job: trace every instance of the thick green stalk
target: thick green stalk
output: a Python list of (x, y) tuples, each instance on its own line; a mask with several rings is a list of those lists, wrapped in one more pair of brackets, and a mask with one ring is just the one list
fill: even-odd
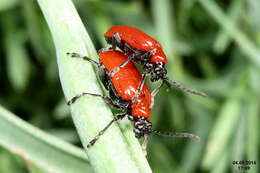
[[(88, 96), (79, 100), (71, 106), (71, 114), (83, 145), (86, 150), (89, 157), (89, 160), (96, 172), (105, 173), (127, 173), (152, 172), (145, 158), (139, 145), (133, 146), (133, 143), (137, 143), (137, 140), (131, 134), (132, 138), (124, 137), (116, 123), (108, 130), (94, 146), (87, 150), (87, 144), (101, 129), (105, 127), (112, 118), (113, 116), (107, 105), (99, 98)], [(76, 52), (92, 58), (96, 56), (96, 52), (88, 35), (71, 1), (72, 0), (37, 0), (48, 24), (55, 44), (57, 56), (60, 78), (63, 90), (65, 94), (66, 100), (68, 100), (74, 96), (83, 92), (102, 94), (98, 81), (92, 67), (89, 63), (82, 60), (70, 58), (66, 54), (66, 52)], [(125, 130), (129, 132), (129, 128)]]

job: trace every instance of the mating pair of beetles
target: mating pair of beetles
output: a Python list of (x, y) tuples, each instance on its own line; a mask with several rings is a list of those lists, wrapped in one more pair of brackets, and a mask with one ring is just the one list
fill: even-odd
[[(161, 44), (151, 37), (138, 29), (128, 26), (112, 26), (104, 35), (106, 41), (113, 46), (99, 51), (99, 63), (85, 56), (82, 56), (76, 53), (66, 53), (72, 57), (80, 58), (98, 66), (100, 79), (105, 87), (109, 92), (110, 97), (92, 93), (82, 93), (72, 98), (67, 104), (70, 105), (83, 96), (93, 96), (102, 98), (106, 103), (120, 109), (125, 113), (115, 116), (111, 122), (102, 130), (89, 142), (88, 147), (93, 146), (100, 137), (113, 123), (126, 117), (133, 122), (134, 129), (134, 133), (137, 138), (145, 137), (146, 140), (148, 135), (153, 134), (164, 136), (186, 137), (194, 139), (199, 139), (199, 137), (195, 135), (187, 133), (162, 132), (152, 129), (152, 124), (147, 120), (151, 115), (151, 109), (153, 105), (154, 99), (160, 88), (165, 84), (169, 87), (173, 86), (187, 92), (205, 97), (207, 96), (206, 94), (195, 90), (186, 88), (175, 81), (171, 80), (167, 77), (167, 71), (165, 67), (167, 60), (162, 47)], [(163, 82), (151, 92), (145, 82), (145, 78), (150, 74), (150, 80), (153, 82), (160, 80)], [(143, 73), (141, 74), (135, 66), (134, 62), (140, 63), (143, 67)], [(122, 51), (116, 50), (117, 46)]]

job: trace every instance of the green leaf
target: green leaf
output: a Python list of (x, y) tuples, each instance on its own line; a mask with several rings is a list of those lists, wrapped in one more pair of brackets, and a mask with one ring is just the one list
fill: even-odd
[(0, 130), (0, 145), (12, 152), (15, 153), (23, 158), (27, 161), (32, 163), (48, 172), (61, 173), (84, 173), (93, 171), (88, 164), (86, 155), (82, 150), (45, 133), (22, 120), (17, 117), (13, 114), (0, 106)]
[(30, 64), (28, 55), (26, 51), (25, 50), (25, 39), (26, 39), (22, 30), (18, 30), (17, 27), (15, 17), (16, 16), (11, 13), (5, 13), (4, 17), (3, 17), (2, 21), (4, 24), (5, 45), (7, 56), (6, 61), (7, 59), (7, 70), (10, 82), (11, 82), (13, 87), (18, 90), (21, 91), (26, 88), (30, 74)]
[(24, 168), (25, 168), (24, 164), (24, 160), (19, 157), (19, 156), (9, 152), (1, 147), (0, 148), (0, 172), (3, 173), (24, 173)]
[(29, 173), (48, 173), (48, 172), (43, 170), (36, 166), (32, 164), (29, 164), (28, 163), (27, 168), (29, 171)]

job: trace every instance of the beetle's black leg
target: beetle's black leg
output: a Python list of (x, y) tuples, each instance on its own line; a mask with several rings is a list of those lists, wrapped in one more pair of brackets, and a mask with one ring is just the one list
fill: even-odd
[(164, 80), (160, 85), (153, 90), (151, 94), (153, 98), (154, 97), (155, 97), (158, 93), (160, 89), (164, 84)]
[(134, 103), (136, 101), (140, 94), (144, 85), (146, 76), (146, 73), (143, 73), (142, 76), (142, 78), (137, 90), (137, 91), (133, 97), (131, 102)]
[(164, 85), (164, 80), (160, 85), (153, 90), (151, 94), (152, 95), (152, 99), (150, 107), (151, 109), (154, 105), (154, 98), (158, 93), (159, 92), (161, 87)]
[(96, 136), (91, 140), (87, 146), (87, 148), (88, 148), (94, 145), (96, 142), (100, 137), (101, 136), (102, 136), (107, 129), (115, 122), (119, 120), (121, 120), (128, 114), (120, 114), (122, 115), (117, 115), (117, 116), (113, 118), (114, 119), (110, 121), (106, 127), (99, 132), (97, 136)]
[(113, 35), (112, 40), (112, 49), (116, 49), (116, 45), (121, 44), (121, 40), (122, 41), (119, 33), (117, 32), (116, 31)]
[(70, 105), (74, 103), (80, 98), (84, 96), (90, 95), (88, 96), (93, 96), (102, 98), (107, 104), (115, 107), (119, 107), (115, 104), (114, 104), (110, 97), (97, 94), (87, 93), (85, 92), (81, 94), (75, 96), (66, 103), (69, 105)]
[(94, 60), (89, 58), (90, 57), (80, 55), (80, 54), (72, 52), (73, 53), (69, 53), (68, 51), (67, 55), (69, 55), (74, 58), (75, 57), (76, 58), (80, 58), (89, 62), (98, 66), (100, 66), (100, 63), (99, 63)]
[(120, 42), (122, 41), (119, 33), (117, 32), (115, 32), (112, 37), (111, 46), (112, 44), (112, 49), (114, 49), (115, 50), (117, 45), (122, 43)]

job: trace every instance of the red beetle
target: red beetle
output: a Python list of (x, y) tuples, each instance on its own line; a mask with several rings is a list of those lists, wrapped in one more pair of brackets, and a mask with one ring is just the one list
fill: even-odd
[[(108, 43), (113, 44), (119, 47), (125, 52), (134, 51), (131, 53), (138, 53), (138, 51), (142, 51), (139, 53), (142, 55), (145, 53), (149, 52), (149, 56), (149, 61), (153, 63), (164, 63), (164, 65), (167, 61), (166, 55), (164, 53), (161, 44), (151, 37), (140, 30), (136, 28), (129, 26), (122, 26), (118, 25), (120, 26), (114, 26), (109, 29), (104, 35), (104, 36)], [(141, 57), (144, 58), (148, 58), (148, 57)], [(120, 43), (123, 41), (125, 43)]]
[(87, 57), (83, 56), (83, 57), (76, 53), (66, 53), (73, 57), (82, 58), (96, 65), (98, 65), (100, 78), (105, 88), (109, 91), (110, 97), (96, 94), (88, 93), (85, 92), (72, 98), (68, 103), (69, 106), (82, 96), (89, 95), (99, 97), (103, 99), (106, 103), (122, 110), (124, 113), (116, 116), (104, 129), (100, 131), (98, 135), (88, 144), (88, 147), (92, 146), (107, 129), (116, 121), (121, 120), (126, 117), (133, 122), (135, 136), (138, 138), (144, 137), (152, 133), (164, 136), (168, 136), (187, 137), (197, 139), (199, 137), (192, 134), (186, 133), (163, 133), (152, 129), (152, 124), (147, 120), (151, 115), (151, 108), (153, 105), (153, 100), (154, 96), (158, 93), (160, 86), (158, 87), (151, 93), (147, 85), (143, 83), (142, 89), (139, 88), (139, 84), (142, 83), (142, 77), (141, 75), (135, 66), (134, 63), (130, 62), (126, 65), (117, 73), (110, 77), (109, 74), (113, 69), (121, 64), (127, 60), (127, 56), (122, 53), (123, 52), (112, 50), (103, 50), (99, 54), (99, 63)]
[(151, 82), (162, 80), (169, 86), (173, 85), (180, 89), (190, 93), (206, 97), (206, 94), (195, 90), (186, 88), (180, 84), (175, 81), (170, 80), (167, 76), (167, 71), (164, 64), (168, 61), (161, 45), (161, 44), (151, 37), (140, 30), (136, 28), (130, 26), (118, 25), (119, 26), (114, 26), (109, 29), (104, 35), (105, 38), (108, 43), (111, 44), (113, 49), (119, 47), (129, 58), (123, 63), (112, 71), (111, 74), (112, 75), (119, 71), (123, 67), (130, 61), (134, 61), (139, 62), (143, 65), (144, 69), (144, 76), (149, 73), (151, 76)]

